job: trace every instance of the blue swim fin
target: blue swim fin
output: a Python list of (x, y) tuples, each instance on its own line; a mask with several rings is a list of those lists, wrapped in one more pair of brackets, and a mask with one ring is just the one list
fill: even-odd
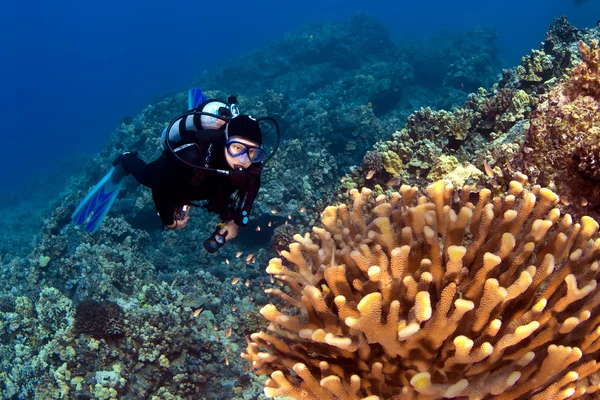
[(203, 94), (201, 89), (199, 88), (191, 88), (193, 89), (189, 89), (188, 96), (188, 110), (191, 110), (196, 108), (201, 104), (207, 100), (206, 96)]
[(90, 192), (78, 206), (72, 215), (72, 219), (75, 223), (80, 224), (87, 222), (85, 226), (86, 231), (92, 233), (97, 231), (116, 199), (123, 184), (125, 174), (121, 166), (112, 167), (112, 168), (94, 188)]

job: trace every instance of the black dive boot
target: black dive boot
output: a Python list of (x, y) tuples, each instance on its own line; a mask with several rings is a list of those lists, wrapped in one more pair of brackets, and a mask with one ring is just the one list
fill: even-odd
[(131, 156), (136, 157), (138, 153), (136, 152), (125, 152), (120, 154), (113, 160), (112, 164), (115, 168), (115, 169), (111, 176), (111, 180), (113, 183), (117, 183), (127, 175), (129, 174), (122, 165), (121, 161), (124, 156)]

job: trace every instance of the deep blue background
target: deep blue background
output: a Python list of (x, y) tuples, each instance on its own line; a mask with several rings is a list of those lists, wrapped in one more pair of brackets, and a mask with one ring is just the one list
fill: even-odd
[(105, 0), (98, 2), (32, 0), (28, 2), (5, 0), (0, 3), (0, 119), (1, 123), (0, 166), (0, 192), (15, 189), (37, 171), (54, 167), (60, 158), (68, 158), (75, 152), (93, 152), (99, 150), (123, 116), (137, 113), (153, 99), (169, 92), (185, 90), (196, 76), (227, 59), (255, 49), (267, 40), (277, 40), (306, 20), (341, 19), (364, 10), (386, 24), (393, 36), (409, 36), (428, 35), (443, 30), (459, 30), (475, 26), (495, 26), (498, 32), (501, 54), (506, 66), (514, 66), (531, 48), (539, 46), (553, 17), (564, 14), (578, 27), (593, 27), (600, 16), (598, 0), (588, 0), (577, 6), (572, 0), (447, 1), (443, 0), (404, 1), (308, 0), (297, 2), (231, 0), (212, 2), (197, 0)]

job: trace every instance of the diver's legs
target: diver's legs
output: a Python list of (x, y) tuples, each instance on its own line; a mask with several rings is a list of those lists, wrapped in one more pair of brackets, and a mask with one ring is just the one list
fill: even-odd
[(152, 188), (157, 186), (159, 180), (161, 167), (159, 159), (148, 164), (137, 156), (136, 152), (124, 153), (118, 156), (112, 164), (121, 166), (126, 174), (130, 174), (142, 185)]

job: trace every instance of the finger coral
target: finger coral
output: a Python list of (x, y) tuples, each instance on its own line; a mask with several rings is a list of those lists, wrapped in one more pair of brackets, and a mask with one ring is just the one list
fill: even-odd
[(266, 290), (284, 305), (267, 304), (260, 312), (270, 323), (268, 330), (252, 334), (244, 357), (258, 374), (270, 374), (265, 387), (266, 396), (289, 396), (299, 399), (432, 399), (447, 398), (470, 399), (539, 399), (590, 398), (600, 387), (600, 293), (596, 288), (600, 273), (600, 241), (597, 221), (584, 216), (578, 224), (557, 209), (558, 195), (545, 188), (525, 189), (526, 176), (519, 174), (503, 197), (494, 197), (484, 188), (475, 197), (466, 190), (458, 191), (447, 181), (439, 181), (427, 187), (427, 196), (420, 196), (417, 188), (403, 185), (398, 192), (373, 199), (370, 189), (353, 190), (354, 204), (327, 207), (322, 214), (322, 227), (313, 227), (313, 235), (295, 235), (296, 242), (269, 263), (267, 271), (289, 290), (270, 289)]

